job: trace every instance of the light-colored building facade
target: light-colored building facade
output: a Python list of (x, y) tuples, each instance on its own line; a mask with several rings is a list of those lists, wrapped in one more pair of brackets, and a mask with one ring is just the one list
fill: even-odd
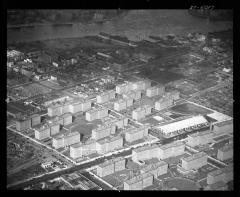
[(194, 147), (200, 145), (204, 145), (212, 142), (213, 140), (213, 134), (214, 134), (213, 132), (209, 130), (209, 131), (200, 132), (189, 135), (187, 139), (187, 145), (192, 146), (190, 147)]
[(196, 153), (192, 155), (181, 159), (182, 163), (182, 167), (187, 170), (197, 169), (203, 167), (201, 166), (207, 165), (207, 161), (208, 155), (204, 152), (198, 152), (200, 153)]
[(42, 140), (50, 137), (50, 127), (48, 125), (44, 125), (40, 127), (39, 127), (35, 129), (34, 128), (35, 134), (35, 138), (39, 140)]
[(153, 158), (159, 158), (159, 146), (155, 145), (151, 145), (153, 146), (146, 146), (138, 148), (132, 150), (132, 160), (137, 163), (140, 160), (145, 160)]
[(183, 142), (179, 141), (174, 141), (174, 142), (164, 145), (160, 146), (159, 149), (159, 158), (161, 159), (165, 159), (171, 157), (180, 156), (178, 155), (184, 154), (185, 148), (185, 144)]
[(227, 144), (229, 145), (224, 145), (226, 146), (219, 148), (221, 149), (218, 149), (217, 155), (217, 159), (221, 160), (222, 161), (232, 158), (233, 158), (233, 144)]

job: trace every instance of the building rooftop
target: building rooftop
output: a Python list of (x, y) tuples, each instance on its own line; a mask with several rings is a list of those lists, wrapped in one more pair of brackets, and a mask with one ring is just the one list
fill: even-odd
[(233, 119), (229, 120), (228, 120), (217, 123), (214, 124), (214, 126), (218, 126), (219, 127), (231, 124), (233, 124)]
[(213, 132), (209, 130), (206, 131), (194, 133), (188, 136), (192, 137), (205, 136), (203, 135), (213, 134)]
[(73, 148), (78, 148), (83, 146), (82, 142), (77, 143), (70, 146)]
[(109, 166), (110, 165), (114, 165), (114, 161), (111, 159), (112, 160), (108, 160), (103, 163), (99, 164), (98, 166), (102, 168), (105, 167)]
[(227, 187), (227, 184), (223, 181), (219, 181), (213, 184), (208, 185), (207, 187), (208, 187), (213, 190), (215, 190), (223, 187)]
[(191, 161), (201, 158), (206, 156), (208, 155), (204, 152), (201, 152), (194, 154), (190, 156), (183, 158), (181, 159), (188, 162)]
[(168, 165), (165, 161), (159, 161), (155, 163), (153, 163), (148, 165), (141, 169), (146, 172), (147, 172), (151, 170), (154, 170), (158, 168), (163, 166)]
[(154, 145), (150, 146), (146, 146), (138, 148), (133, 150), (133, 152), (140, 152), (154, 149), (158, 149), (160, 147), (157, 145)]
[(164, 145), (160, 146), (159, 148), (163, 150), (174, 147), (182, 146), (185, 144), (181, 141), (173, 141), (175, 142)]

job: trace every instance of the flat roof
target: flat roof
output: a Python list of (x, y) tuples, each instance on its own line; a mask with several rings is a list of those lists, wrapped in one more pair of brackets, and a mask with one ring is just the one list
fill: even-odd
[(144, 173), (142, 174), (141, 174), (132, 178), (125, 181), (125, 183), (130, 184), (128, 185), (136, 183), (137, 182), (142, 181), (143, 178), (146, 178), (154, 175), (150, 174), (151, 173)]
[(75, 148), (78, 148), (82, 146), (83, 146), (82, 142), (80, 142), (75, 144), (74, 144), (69, 147)]
[(164, 161), (159, 161), (155, 163), (153, 163), (148, 165), (141, 169), (144, 171), (148, 171), (156, 169), (162, 166), (168, 165), (169, 164)]
[(173, 122), (169, 124), (157, 127), (158, 129), (162, 130), (162, 132), (166, 133), (170, 133), (176, 131), (176, 130), (180, 130), (188, 127), (197, 125), (198, 124), (207, 123), (208, 121), (202, 116), (196, 116), (186, 119), (175, 122)]
[(216, 123), (215, 122), (214, 127), (215, 125), (220, 127), (223, 126), (231, 124), (233, 124), (233, 119), (229, 119), (231, 120), (228, 120)]
[(214, 190), (222, 187), (227, 187), (227, 184), (223, 181), (218, 181), (218, 182), (208, 185), (210, 188)]
[(191, 134), (188, 136), (192, 137), (205, 136), (203, 135), (213, 134), (213, 131), (207, 130), (208, 131), (199, 132)]
[(200, 152), (195, 154), (194, 154), (190, 156), (189, 156), (181, 159), (188, 162), (194, 160), (207, 156), (208, 155), (204, 152)]
[(163, 150), (174, 147), (179, 146), (181, 146), (185, 144), (181, 141), (174, 141), (174, 142), (164, 145), (160, 146), (159, 148)]
[(135, 149), (132, 150), (135, 152), (140, 152), (153, 149), (158, 148), (159, 148), (159, 146), (155, 144), (151, 146), (146, 146)]

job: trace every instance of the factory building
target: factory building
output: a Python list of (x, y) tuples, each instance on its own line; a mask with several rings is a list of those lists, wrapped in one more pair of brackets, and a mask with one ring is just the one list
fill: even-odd
[(50, 137), (50, 127), (47, 125), (43, 125), (34, 129), (35, 133), (35, 138), (39, 140), (42, 140)]
[(56, 135), (58, 132), (59, 134), (60, 128), (60, 124), (55, 122), (51, 123), (49, 123), (50, 133), (51, 136)]
[(138, 108), (132, 111), (132, 119), (137, 120), (143, 119), (144, 118), (148, 115), (151, 114), (152, 108), (150, 105), (145, 105), (143, 106)]
[(142, 190), (142, 189), (152, 185), (153, 183), (153, 175), (149, 173), (143, 173), (145, 174), (141, 174), (125, 181), (124, 182), (124, 190)]
[(172, 98), (162, 97), (162, 98), (155, 102), (155, 109), (158, 110), (162, 110), (167, 108), (173, 105), (173, 100)]
[(148, 136), (148, 132), (149, 128), (144, 126), (140, 128), (136, 128), (132, 129), (133, 128), (128, 129), (125, 133), (125, 139), (127, 142), (131, 142), (130, 143), (143, 138), (143, 137)]
[(147, 88), (146, 92), (146, 96), (151, 97), (153, 97), (159, 95), (163, 95), (165, 91), (165, 87), (163, 86), (153, 86), (155, 87), (151, 87)]
[(190, 135), (188, 135), (187, 141), (187, 145), (192, 146), (190, 147), (194, 147), (200, 145), (204, 145), (212, 142), (213, 140), (213, 134), (215, 134), (211, 131), (206, 131), (202, 132), (198, 132)]
[(101, 177), (103, 177), (114, 173), (125, 169), (125, 158), (121, 157), (120, 157), (106, 161), (103, 163), (98, 165), (97, 168), (97, 175)]
[(157, 177), (167, 173), (168, 168), (168, 164), (164, 161), (158, 161), (158, 162), (151, 164), (148, 165), (142, 168), (141, 171), (143, 173), (149, 173), (153, 175), (155, 179), (156, 177), (157, 179)]
[(204, 152), (198, 152), (200, 153), (196, 153), (192, 155), (181, 159), (182, 163), (182, 168), (186, 169), (187, 170), (197, 169), (203, 167), (201, 166), (207, 165), (207, 161), (208, 155)]
[(23, 119), (19, 120), (21, 119), (16, 120), (16, 129), (17, 131), (21, 131), (26, 129), (31, 128), (31, 119), (27, 118), (28, 119)]
[(80, 142), (81, 143), (74, 144), (70, 146), (70, 156), (74, 159), (85, 156), (95, 153), (96, 153), (96, 141), (94, 140), (89, 140), (84, 143), (84, 144)]
[(207, 184), (213, 184), (220, 181), (224, 181), (226, 183), (233, 180), (233, 165), (231, 164), (227, 166), (227, 167), (213, 171), (208, 173), (207, 178)]
[(161, 126), (157, 127), (161, 133), (167, 136), (170, 136), (176, 133), (180, 130), (182, 130), (191, 127), (196, 126), (201, 124), (205, 124), (209, 122), (202, 116), (200, 115), (198, 116), (196, 116), (186, 119), (174, 122)]
[(230, 144), (226, 145), (222, 147), (219, 149), (218, 150), (217, 155), (217, 159), (221, 160), (222, 161), (229, 159), (233, 157), (233, 144)]
[(31, 116), (31, 125), (32, 127), (37, 125), (41, 123), (41, 116), (39, 114), (35, 114)]
[(91, 134), (92, 139), (98, 140), (104, 138), (108, 136), (110, 136), (111, 132), (111, 126), (109, 126), (103, 125), (99, 127), (92, 130), (92, 136)]
[(80, 136), (79, 132), (75, 131), (77, 132), (66, 133), (68, 134), (63, 134), (53, 137), (53, 144), (52, 142), (53, 147), (57, 149), (63, 147), (69, 146), (73, 144), (81, 142), (80, 141)]
[(233, 119), (229, 120), (228, 120), (221, 122), (213, 124), (211, 129), (215, 132), (218, 133), (233, 133)]
[(86, 120), (91, 121), (96, 119), (100, 119), (104, 118), (108, 116), (108, 109), (104, 108), (101, 108), (97, 109), (93, 109), (89, 111), (86, 112)]
[(185, 146), (185, 144), (183, 142), (179, 141), (174, 141), (174, 142), (164, 145), (160, 146), (159, 149), (159, 158), (161, 159), (165, 159), (170, 157), (174, 157), (179, 155), (184, 154)]
[(138, 162), (140, 160), (145, 160), (153, 158), (159, 158), (159, 146), (155, 145), (151, 145), (153, 146), (146, 146), (134, 149), (133, 151), (132, 149), (132, 159), (134, 162)]
[(122, 99), (117, 100), (119, 101), (114, 102), (114, 110), (119, 111), (123, 110), (127, 108), (127, 104), (126, 100)]
[(70, 113), (66, 113), (62, 115), (63, 123), (64, 126), (68, 125), (72, 123), (72, 114)]

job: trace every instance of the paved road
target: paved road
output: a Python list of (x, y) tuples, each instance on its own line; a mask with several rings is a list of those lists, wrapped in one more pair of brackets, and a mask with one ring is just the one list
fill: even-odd
[(87, 163), (81, 164), (68, 169), (63, 170), (58, 172), (55, 172), (51, 174), (47, 174), (37, 178), (34, 178), (31, 180), (24, 181), (20, 183), (10, 186), (7, 187), (7, 189), (12, 190), (21, 189), (30, 185), (45, 181), (53, 179), (62, 175), (65, 174), (71, 173), (77, 171), (83, 171), (83, 170), (99, 164), (103, 162), (104, 162), (105, 159), (109, 160), (115, 157), (125, 156), (130, 155), (132, 151), (130, 150), (129, 150), (116, 154), (112, 154), (114, 155), (104, 157), (96, 160), (95, 161), (91, 161)]
[[(28, 186), (34, 184), (52, 179), (53, 179), (62, 175), (65, 174), (71, 173), (75, 171), (80, 170), (84, 171), (86, 169), (104, 162), (105, 159), (109, 160), (110, 159), (115, 157), (126, 156), (131, 155), (132, 151), (132, 149), (126, 151), (119, 153), (118, 153), (98, 159), (97, 160), (75, 166), (74, 167), (50, 174), (43, 175), (42, 177), (34, 178), (33, 180), (29, 180), (18, 183), (8, 187), (9, 191), (10, 190), (20, 189)], [(162, 145), (170, 143), (174, 141), (175, 140), (180, 140), (186, 138), (188, 134), (205, 131), (209, 129), (209, 127), (207, 127), (205, 128), (199, 129), (186, 133), (166, 139), (161, 140), (160, 142)]]

